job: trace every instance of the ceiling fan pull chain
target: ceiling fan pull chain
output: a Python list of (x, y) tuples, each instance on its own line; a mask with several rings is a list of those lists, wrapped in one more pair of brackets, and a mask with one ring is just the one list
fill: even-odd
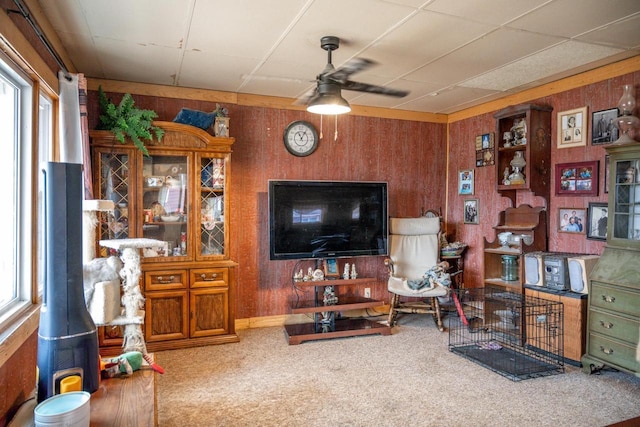
[(337, 123), (338, 115), (334, 115), (335, 119), (335, 128), (334, 141), (337, 141), (338, 135)]
[(320, 134), (319, 139), (323, 139), (323, 116), (321, 113), (320, 118)]

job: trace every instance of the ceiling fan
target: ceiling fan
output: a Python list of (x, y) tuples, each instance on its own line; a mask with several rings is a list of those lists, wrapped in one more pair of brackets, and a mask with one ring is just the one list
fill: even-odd
[(299, 98), (296, 103), (307, 105), (307, 111), (319, 114), (340, 114), (349, 112), (351, 109), (348, 103), (341, 95), (341, 89), (379, 94), (397, 97), (403, 97), (409, 94), (409, 91), (399, 90), (371, 84), (356, 82), (348, 79), (351, 75), (377, 65), (374, 61), (362, 58), (353, 58), (337, 69), (332, 65), (332, 51), (339, 48), (340, 38), (333, 36), (326, 36), (321, 38), (321, 47), (328, 53), (328, 62), (324, 69), (316, 78), (316, 88)]

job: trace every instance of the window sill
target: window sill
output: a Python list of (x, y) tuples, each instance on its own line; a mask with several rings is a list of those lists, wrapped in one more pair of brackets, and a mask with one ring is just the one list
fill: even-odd
[(0, 366), (4, 365), (9, 358), (14, 354), (33, 332), (37, 330), (39, 326), (40, 310), (40, 304), (33, 304), (14, 320), (10, 326), (0, 333)]

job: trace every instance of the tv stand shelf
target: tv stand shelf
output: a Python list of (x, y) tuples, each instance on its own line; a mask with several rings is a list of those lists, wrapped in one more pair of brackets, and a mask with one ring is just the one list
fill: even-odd
[(329, 339), (374, 334), (391, 335), (391, 327), (367, 319), (343, 318), (336, 318), (336, 313), (347, 310), (365, 309), (385, 305), (382, 301), (351, 295), (339, 296), (336, 304), (324, 304), (323, 297), (325, 286), (340, 286), (365, 284), (375, 282), (375, 278), (362, 278), (358, 279), (310, 281), (297, 283), (297, 287), (315, 287), (315, 300), (299, 301), (292, 304), (291, 309), (293, 314), (314, 313), (314, 323), (292, 324), (285, 325), (285, 333), (290, 345), (300, 344), (305, 341)]

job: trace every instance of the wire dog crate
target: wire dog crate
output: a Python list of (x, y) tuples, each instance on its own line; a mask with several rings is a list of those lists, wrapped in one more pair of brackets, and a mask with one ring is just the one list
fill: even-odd
[(562, 302), (550, 301), (492, 288), (452, 289), (459, 317), (451, 316), (449, 328), (449, 350), (514, 381), (564, 373), (564, 350), (563, 345), (564, 315)]

